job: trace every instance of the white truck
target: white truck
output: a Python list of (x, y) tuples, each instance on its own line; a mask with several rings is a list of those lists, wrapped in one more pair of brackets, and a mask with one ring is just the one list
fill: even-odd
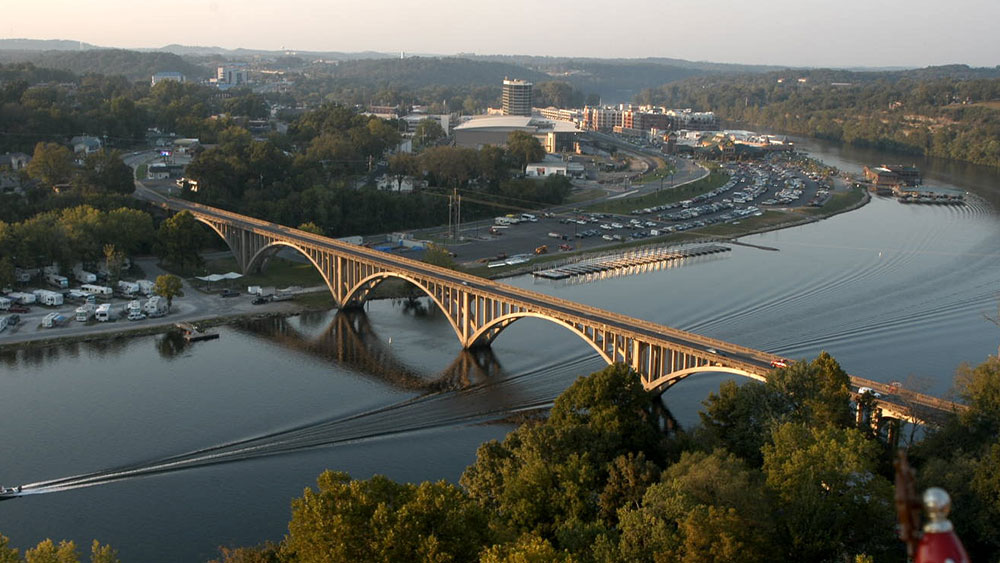
[(63, 294), (48, 290), (40, 289), (33, 292), (33, 293), (37, 301), (43, 305), (50, 306), (61, 306), (64, 302)]
[(248, 286), (248, 294), (257, 296), (262, 297), (270, 297), (276, 293), (275, 287)]

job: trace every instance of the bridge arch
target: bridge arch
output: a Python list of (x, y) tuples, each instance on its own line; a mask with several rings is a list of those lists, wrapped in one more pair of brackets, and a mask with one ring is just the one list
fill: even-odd
[(502, 331), (515, 321), (525, 318), (538, 318), (562, 326), (581, 338), (595, 350), (609, 365), (614, 361), (609, 357), (606, 351), (592, 338), (575, 326), (569, 323), (548, 315), (527, 311), (523, 311), (503, 315), (480, 327), (469, 337), (469, 347), (488, 346), (497, 338)]
[(260, 249), (248, 259), (244, 269), (244, 273), (251, 272), (255, 266), (271, 256), (281, 247), (287, 247), (295, 250), (309, 261), (320, 274), (336, 302), (337, 296), (332, 282), (328, 274), (305, 249), (287, 241), (275, 240)]
[(341, 307), (352, 303), (363, 304), (370, 292), (380, 284), (390, 278), (395, 278), (404, 280), (419, 288), (425, 295), (431, 299), (444, 314), (457, 336), (460, 342), (464, 345), (466, 341), (459, 323), (450, 312), (449, 308), (431, 291), (419, 280), (403, 273), (388, 271), (382, 271), (370, 275), (362, 279), (345, 293)]
[(691, 375), (702, 373), (726, 373), (745, 377), (762, 382), (766, 381), (766, 377), (740, 369), (707, 364), (672, 372), (664, 375), (652, 381), (644, 382), (644, 387), (648, 390), (652, 391), (657, 395), (661, 394), (675, 384)]

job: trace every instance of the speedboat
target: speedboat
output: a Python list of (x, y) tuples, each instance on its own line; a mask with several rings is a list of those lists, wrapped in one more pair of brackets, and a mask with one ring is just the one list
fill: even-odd
[(21, 494), (22, 490), (22, 486), (12, 487), (4, 487), (0, 486), (0, 500), (5, 500), (11, 498), (16, 498)]

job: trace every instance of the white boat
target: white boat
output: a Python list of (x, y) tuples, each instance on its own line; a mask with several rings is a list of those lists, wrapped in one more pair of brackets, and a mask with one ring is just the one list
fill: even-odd
[(4, 487), (0, 486), (0, 500), (5, 500), (11, 498), (15, 498), (21, 495), (22, 489), (20, 485), (16, 487)]

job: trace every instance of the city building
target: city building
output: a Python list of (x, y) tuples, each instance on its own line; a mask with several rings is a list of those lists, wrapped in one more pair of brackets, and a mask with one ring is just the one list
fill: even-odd
[(84, 153), (85, 154), (96, 152), (102, 148), (101, 140), (96, 137), (88, 136), (76, 136), (71, 139), (70, 144), (76, 154)]
[(530, 117), (532, 113), (532, 91), (533, 83), (522, 80), (513, 80), (505, 78), (503, 82), (502, 101), (502, 114), (509, 116), (526, 116)]
[(25, 168), (31, 160), (31, 156), (24, 153), (15, 152), (13, 153), (7, 153), (0, 155), (0, 168), (8, 168), (11, 170), (19, 170)]
[(184, 75), (178, 72), (159, 72), (151, 76), (151, 86), (155, 86), (159, 83), (165, 81), (174, 81), (184, 83), (186, 80)]
[(486, 145), (505, 146), (510, 133), (517, 131), (523, 131), (530, 134), (539, 140), (546, 152), (551, 153), (574, 150), (579, 130), (573, 122), (553, 121), (538, 117), (512, 116), (481, 116), (467, 120), (454, 128), (456, 146), (479, 148)]
[(233, 63), (217, 67), (217, 76), (213, 81), (219, 89), (226, 89), (249, 84), (249, 72), (245, 63)]

